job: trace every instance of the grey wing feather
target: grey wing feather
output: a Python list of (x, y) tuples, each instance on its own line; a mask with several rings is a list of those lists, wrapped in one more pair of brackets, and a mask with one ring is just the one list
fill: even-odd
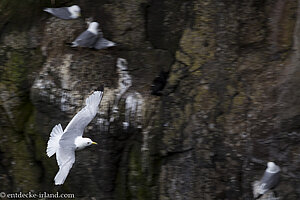
[(115, 43), (104, 38), (99, 38), (99, 39), (95, 45), (94, 44), (94, 48), (99, 49), (104, 49), (110, 47), (115, 46)]
[(86, 99), (86, 106), (77, 113), (69, 123), (64, 131), (64, 133), (61, 138), (60, 142), (60, 146), (67, 146), (74, 145), (74, 141), (77, 136), (82, 136), (85, 128), (92, 120), (95, 116), (97, 112), (98, 108), (98, 106), (100, 103), (103, 95), (103, 91), (96, 91)]
[(69, 12), (67, 7), (64, 7), (60, 8), (47, 8), (43, 10), (61, 19), (74, 19), (72, 18), (71, 17), (71, 13)]
[(267, 191), (275, 187), (276, 187), (276, 186), (279, 182), (280, 173), (279, 172), (275, 173), (273, 173), (265, 172), (261, 180), (260, 181), (260, 185), (261, 185), (265, 184), (264, 185), (262, 189), (262, 191)]
[(94, 48), (99, 49), (103, 49), (117, 45), (115, 43), (104, 38), (103, 35), (102, 31), (99, 31), (99, 38), (96, 43), (95, 42)]
[(86, 47), (93, 48), (94, 45), (98, 38), (98, 35), (96, 35), (92, 33), (89, 31), (85, 31), (79, 35), (75, 40), (76, 41), (72, 42), (75, 46)]

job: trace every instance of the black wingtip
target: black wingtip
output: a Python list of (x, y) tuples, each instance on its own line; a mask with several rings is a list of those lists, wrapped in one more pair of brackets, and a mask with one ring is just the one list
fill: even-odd
[(97, 90), (98, 91), (99, 91), (103, 92), (104, 90), (104, 86), (102, 85), (98, 87)]

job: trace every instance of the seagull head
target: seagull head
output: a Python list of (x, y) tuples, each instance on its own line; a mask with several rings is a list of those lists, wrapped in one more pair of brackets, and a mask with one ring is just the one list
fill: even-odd
[(280, 169), (274, 162), (269, 162), (267, 163), (267, 167), (266, 171), (270, 173), (276, 173), (281, 170)]
[(93, 141), (89, 138), (87, 138), (77, 137), (75, 140), (76, 150), (80, 150), (84, 148), (93, 144), (97, 144), (97, 143)]
[(89, 31), (95, 34), (98, 34), (98, 29), (99, 23), (95, 22), (91, 22), (89, 25), (88, 30)]
[(70, 7), (69, 6), (69, 10), (74, 18), (77, 18), (81, 16), (80, 7), (76, 5), (74, 5)]
[(86, 146), (89, 146), (93, 144), (97, 144), (97, 143), (93, 141), (89, 138), (83, 138)]

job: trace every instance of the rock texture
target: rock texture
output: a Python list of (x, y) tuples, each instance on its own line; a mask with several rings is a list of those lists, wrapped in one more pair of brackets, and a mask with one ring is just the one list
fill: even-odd
[[(238, 1), (192, 0), (181, 1), (173, 0), (156, 1), (152, 0), (127, 1), (107, 0), (24, 1), (20, 3), (4, 0), (0, 2), (0, 111), (0, 190), (10, 193), (22, 191), (74, 193), (76, 198), (91, 199), (151, 199), (155, 200), (208, 199), (253, 199), (252, 186), (261, 176), (268, 161), (275, 161), (282, 169), (281, 183), (276, 190), (281, 199), (299, 199), (300, 128), (299, 123), (299, 60), (300, 2), (295, 0), (242, 0)], [(105, 94), (97, 115), (85, 131), (85, 135), (100, 144), (76, 153), (76, 161), (64, 185), (60, 187), (54, 186), (53, 179), (57, 171), (56, 158), (47, 158), (45, 151), (48, 138), (53, 126), (60, 123), (65, 127), (74, 114), (83, 107), (85, 98), (100, 85), (104, 85)], [(118, 47), (97, 51), (85, 48), (74, 49), (67, 45), (86, 28), (84, 19), (90, 17), (99, 22), (106, 38), (117, 43)], [(72, 20), (60, 20), (42, 12), (42, 7), (67, 6), (77, 3), (82, 9), (83, 18)], [(170, 74), (161, 96), (151, 96), (151, 83), (163, 71)]]

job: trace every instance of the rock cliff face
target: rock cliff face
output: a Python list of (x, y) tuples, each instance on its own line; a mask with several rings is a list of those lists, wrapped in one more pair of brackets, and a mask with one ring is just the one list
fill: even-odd
[[(2, 0), (0, 4), (0, 126), (0, 190), (10, 193), (22, 191), (74, 193), (77, 198), (118, 199), (157, 199), (164, 200), (187, 199), (252, 199), (252, 184), (260, 178), (268, 161), (275, 161), (282, 169), (281, 183), (276, 190), (281, 199), (300, 199), (299, 184), (300, 140), (299, 75), (300, 3), (295, 0), (254, 0), (226, 1), (204, 0), (164, 0), (160, 1), (148, 0), (133, 1), (102, 0), (52, 1), (37, 1), (25, 0), (21, 2)], [(104, 85), (105, 94), (97, 115), (85, 130), (85, 135), (100, 144), (76, 153), (76, 161), (64, 185), (59, 187), (53, 185), (53, 179), (58, 169), (55, 158), (47, 158), (45, 152), (47, 141), (52, 128), (60, 122), (64, 129), (73, 115), (83, 107), (85, 98), (100, 85)], [(67, 45), (87, 27), (83, 19), (89, 17), (99, 22), (105, 37), (117, 43), (117, 47), (105, 50), (73, 49)], [(81, 7), (83, 18), (74, 20), (60, 20), (42, 12), (43, 7), (66, 6), (76, 4)], [(162, 71), (170, 73), (161, 97), (150, 95), (152, 82)]]

